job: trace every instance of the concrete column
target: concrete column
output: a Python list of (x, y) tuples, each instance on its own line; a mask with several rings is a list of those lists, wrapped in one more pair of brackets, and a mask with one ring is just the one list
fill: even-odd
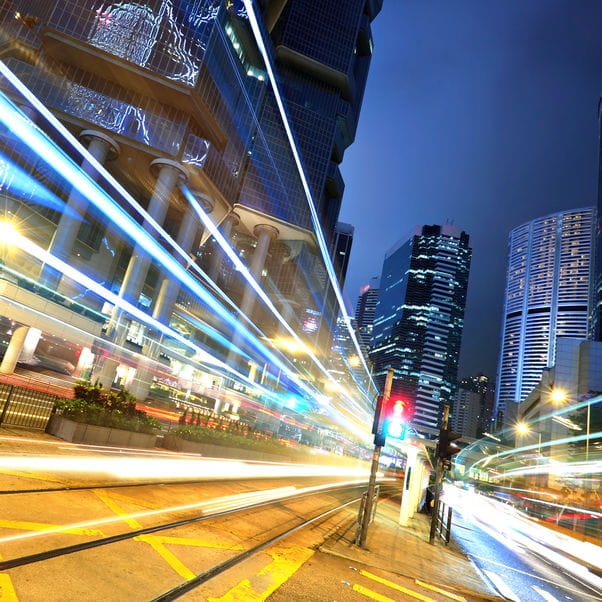
[[(231, 241), (232, 231), (240, 222), (240, 217), (235, 212), (231, 212), (222, 222), (220, 226), (221, 233), (227, 241)], [(209, 277), (215, 282), (217, 281), (223, 262), (223, 252), (220, 247), (216, 243), (216, 252), (211, 261), (208, 272)]]
[[(58, 224), (49, 249), (50, 253), (65, 261), (68, 261), (88, 206), (88, 200), (73, 188), (67, 201), (68, 206), (72, 211), (62, 214)], [(80, 133), (80, 138), (88, 143), (88, 151), (99, 163), (104, 164), (106, 160), (116, 158), (120, 151), (119, 145), (110, 137), (102, 132), (93, 130), (85, 130)], [(40, 282), (50, 288), (56, 289), (63, 275), (48, 266), (44, 266), (40, 275)], [(84, 172), (94, 178), (96, 174), (94, 167), (85, 159), (81, 167)], [(74, 211), (80, 215), (81, 219), (72, 216)]]
[[(187, 171), (182, 165), (170, 159), (155, 159), (150, 166), (151, 172), (157, 173), (157, 178), (147, 211), (150, 217), (160, 224), (164, 221), (173, 191), (178, 184), (187, 179)], [(119, 296), (137, 306), (151, 262), (143, 246), (137, 244), (134, 249), (121, 285)], [(115, 345), (119, 347), (124, 345), (128, 329), (127, 320), (122, 320), (122, 313), (116, 305), (113, 311), (106, 329), (106, 336), (114, 341)], [(112, 385), (119, 362), (111, 358), (106, 358), (103, 366), (95, 376), (107, 390)], [(145, 221), (143, 225), (145, 229), (151, 228), (149, 222)]]
[[(155, 301), (152, 317), (167, 325), (179, 292), (179, 286), (168, 275), (162, 279)], [(189, 254), (197, 234), (199, 226), (199, 221), (193, 209), (189, 207), (182, 220), (176, 241), (182, 250)], [(138, 398), (143, 399), (147, 397), (152, 383), (152, 374), (149, 366), (140, 363), (136, 371), (136, 377), (130, 392)], [(158, 340), (149, 341), (144, 347), (142, 355), (152, 360), (157, 357), (161, 336)], [(214, 202), (204, 194), (198, 192), (196, 196), (204, 211), (209, 214), (213, 210)], [(183, 262), (182, 256), (177, 256), (178, 261)]]
[[(275, 227), (265, 224), (260, 224), (254, 227), (254, 234), (257, 238), (257, 243), (250, 263), (249, 270), (256, 280), (259, 282), (261, 278), (261, 273), (264, 268), (271, 241), (277, 238), (279, 232)], [(256, 293), (249, 285), (245, 289), (241, 303), (241, 312), (247, 316), (251, 310), (254, 304)]]
[[(179, 291), (179, 288), (169, 276), (165, 276), (161, 283), (153, 311), (153, 317), (164, 323), (168, 322), (170, 316)], [(178, 245), (186, 254), (190, 253), (199, 228), (199, 221), (193, 209), (189, 207), (184, 216), (181, 223), (176, 241)], [(214, 207), (214, 202), (210, 198), (203, 194), (199, 193), (196, 197), (206, 214), (210, 214)], [(181, 255), (177, 258), (181, 263)]]
[(0, 366), (0, 373), (5, 374), (11, 374), (14, 372), (15, 368), (25, 344), (27, 336), (31, 328), (27, 326), (19, 326), (12, 334), (11, 339)]
[(35, 123), (37, 118), (37, 113), (36, 111), (31, 105), (27, 104), (22, 104), (18, 106), (20, 107), (19, 108), (24, 115), (33, 122)]
[[(160, 224), (164, 221), (172, 194), (176, 186), (187, 178), (187, 170), (178, 163), (169, 159), (156, 159), (151, 164), (151, 171), (157, 171), (157, 178), (147, 212), (154, 220)], [(136, 245), (128, 265), (120, 291), (120, 296), (131, 302), (136, 306), (151, 262), (142, 245)], [(148, 221), (144, 223), (145, 230), (149, 227)]]

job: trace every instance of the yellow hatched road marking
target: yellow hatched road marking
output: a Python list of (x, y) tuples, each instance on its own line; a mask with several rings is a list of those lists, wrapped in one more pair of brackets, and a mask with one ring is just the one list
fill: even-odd
[(108, 496), (100, 492), (96, 492), (96, 495), (118, 516), (122, 517), (126, 524), (133, 529), (137, 529), (142, 528), (142, 525), (136, 520), (130, 517), (129, 513), (125, 512), (115, 501)]
[(466, 602), (466, 599), (463, 597), (433, 585), (428, 584), (417, 579), (416, 578), (415, 583), (421, 587), (429, 589), (449, 598), (455, 600), (459, 602)]
[(164, 544), (172, 544), (197, 547), (201, 547), (217, 549), (238, 550), (243, 550), (245, 547), (238, 544), (231, 544), (219, 542), (212, 542), (200, 539), (185, 538), (156, 535), (149, 535), (137, 537), (135, 539), (149, 538), (151, 537)]
[(357, 584), (354, 584), (352, 589), (357, 592), (380, 602), (396, 602), (395, 600), (386, 596), (380, 594), (362, 586)]
[(257, 573), (256, 577), (267, 577), (269, 581), (266, 587), (261, 591), (257, 591), (250, 580), (246, 579), (242, 581), (224, 595), (218, 598), (208, 598), (206, 602), (256, 602), (263, 601), (284, 583), (314, 554), (313, 550), (297, 546), (274, 549), (267, 553), (272, 557), (272, 561)]
[[(195, 574), (187, 568), (181, 560), (172, 552), (165, 547), (164, 542), (168, 538), (152, 535), (142, 535), (134, 538), (134, 541), (140, 541), (149, 544), (167, 563), (177, 574), (184, 578), (189, 580), (195, 577)], [(112, 499), (108, 496), (101, 493), (97, 492), (98, 497), (117, 515), (123, 517), (124, 521), (132, 528), (137, 530), (143, 526), (136, 520), (132, 518)]]
[(159, 541), (153, 536), (141, 536), (134, 539), (136, 540), (143, 541), (149, 544), (169, 565), (173, 569), (182, 577), (188, 580), (193, 579), (196, 575), (186, 567), (180, 559), (173, 553), (164, 546), (164, 544)]
[(64, 528), (58, 525), (54, 525), (41, 523), (36, 523), (25, 521), (18, 521), (0, 520), (0, 528), (5, 528), (29, 531), (38, 531), (43, 532), (48, 531), (52, 533), (58, 532), (62, 533), (84, 535), (97, 535), (104, 536), (104, 534), (101, 530), (95, 529), (72, 527), (68, 528)]
[(384, 585), (413, 597), (420, 600), (424, 602), (436, 602), (435, 600), (420, 593), (403, 587), (395, 583), (368, 572), (369, 571), (361, 570), (360, 574), (373, 580)]
[(18, 598), (15, 591), (11, 580), (8, 574), (0, 574), (0, 602), (18, 602)]
[[(18, 598), (14, 589), (11, 578), (8, 574), (0, 574), (0, 602), (18, 602)], [(0, 560), (2, 559), (2, 555), (0, 553)]]

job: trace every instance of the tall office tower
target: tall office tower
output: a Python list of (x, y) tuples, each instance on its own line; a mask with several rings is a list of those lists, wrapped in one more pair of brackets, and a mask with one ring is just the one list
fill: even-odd
[(599, 144), (598, 167), (598, 187), (597, 204), (595, 252), (595, 264), (592, 279), (592, 303), (589, 334), (591, 339), (598, 341), (602, 341), (602, 98), (600, 98), (598, 105), (598, 130)]
[(354, 231), (354, 227), (348, 223), (338, 222), (335, 229), (334, 235), (332, 257), (337, 279), (342, 290), (344, 285), (352, 247)]
[[(339, 167), (346, 149), (354, 141), (373, 49), (371, 22), (381, 10), (383, 0), (346, 0), (342, 11), (340, 0), (268, 0), (266, 4), (265, 23), (273, 41), (276, 63), (281, 80), (281, 89), (303, 161), (317, 212), (327, 243), (336, 251), (333, 242), (345, 186)], [(318, 328), (315, 334), (316, 344), (327, 347), (339, 313), (337, 297), (331, 285), (327, 285), (325, 292), (318, 300), (319, 307), (312, 307), (312, 300), (301, 300), (301, 311), (308, 311), (317, 317)], [(319, 270), (313, 271), (318, 283), (326, 282), (326, 275)], [(337, 256), (332, 255), (336, 269)]]
[[(166, 394), (175, 387), (192, 395), (231, 386), (242, 392), (261, 380), (263, 394), (276, 404), (286, 389), (310, 403), (320, 393), (307, 377), (308, 370), (325, 371), (317, 356), (331, 348), (314, 346), (329, 289), (337, 283), (330, 266), (330, 248), (319, 235), (312, 203), (335, 224), (337, 212), (328, 210), (334, 166), (354, 133), (371, 47), (369, 23), (380, 7), (378, 0), (353, 1), (340, 8), (335, 2), (307, 5), (299, 0), (149, 0), (114, 2), (99, 0), (0, 0), (0, 167), (4, 214), (26, 228), (37, 249), (2, 254), (0, 331), (9, 342), (0, 371), (11, 372), (26, 350), (77, 375), (90, 376), (108, 386), (123, 385), (141, 399), (156, 385)], [(296, 336), (314, 350), (301, 369), (276, 343), (284, 334)]]
[(342, 11), (340, 0), (267, 0), (265, 14), (266, 24), (274, 44), (277, 67), (282, 78), (282, 89), (301, 153), (305, 160), (309, 182), (327, 238), (332, 238), (339, 214), (344, 187), (344, 183), (338, 166), (342, 161), (345, 150), (354, 140), (370, 64), (373, 46), (370, 23), (382, 8), (382, 0), (346, 0)]
[(482, 396), (477, 392), (460, 384), (455, 392), (454, 401), (451, 410), (449, 421), (452, 431), (459, 433), (466, 437), (476, 438), (477, 434), (482, 404)]
[(370, 283), (362, 288), (356, 306), (355, 318), (359, 334), (362, 342), (366, 349), (369, 349), (371, 343), (374, 318), (379, 292), (379, 277), (371, 278)]
[(552, 214), (530, 221), (514, 229), (510, 234), (502, 336), (496, 388), (496, 414), (506, 411), (506, 404), (521, 402), (540, 381), (543, 369), (554, 365), (557, 339), (564, 337), (587, 338), (591, 300), (590, 287), (596, 218), (596, 208), (589, 207)]
[(488, 432), (491, 427), (493, 412), (493, 388), (489, 378), (481, 373), (476, 376), (463, 378), (459, 383), (452, 411), (451, 425), (454, 430), (470, 437), (480, 437), (483, 432)]
[(370, 356), (374, 366), (374, 378), (382, 390), (388, 367), (394, 367), (393, 393), (402, 396), (414, 405), (413, 423), (415, 427), (437, 428), (440, 424), (443, 404), (452, 405), (457, 384), (457, 374), (469, 272), (472, 254), (467, 233), (451, 225), (417, 227), (414, 235), (407, 241), (401, 241), (386, 254), (381, 275), (379, 296), (375, 314)]

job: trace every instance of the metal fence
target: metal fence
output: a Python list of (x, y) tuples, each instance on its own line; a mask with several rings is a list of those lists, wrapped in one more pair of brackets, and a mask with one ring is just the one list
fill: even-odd
[(52, 414), (55, 403), (60, 397), (54, 394), (35, 390), (7, 383), (0, 383), (0, 426), (14, 426), (44, 430)]

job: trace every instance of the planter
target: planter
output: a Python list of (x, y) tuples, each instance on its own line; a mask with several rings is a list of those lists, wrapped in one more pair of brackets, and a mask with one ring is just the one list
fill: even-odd
[(171, 435), (166, 435), (163, 440), (162, 447), (168, 450), (186, 453), (198, 454), (207, 457), (264, 461), (291, 462), (291, 458), (277, 454), (273, 454), (244, 449), (190, 441)]
[(93, 445), (103, 445), (121, 447), (129, 447), (149, 449), (154, 448), (156, 444), (157, 436), (153, 434), (141, 433), (76, 422), (55, 414), (51, 418), (46, 429), (46, 432), (59, 438), (74, 443), (83, 443)]

